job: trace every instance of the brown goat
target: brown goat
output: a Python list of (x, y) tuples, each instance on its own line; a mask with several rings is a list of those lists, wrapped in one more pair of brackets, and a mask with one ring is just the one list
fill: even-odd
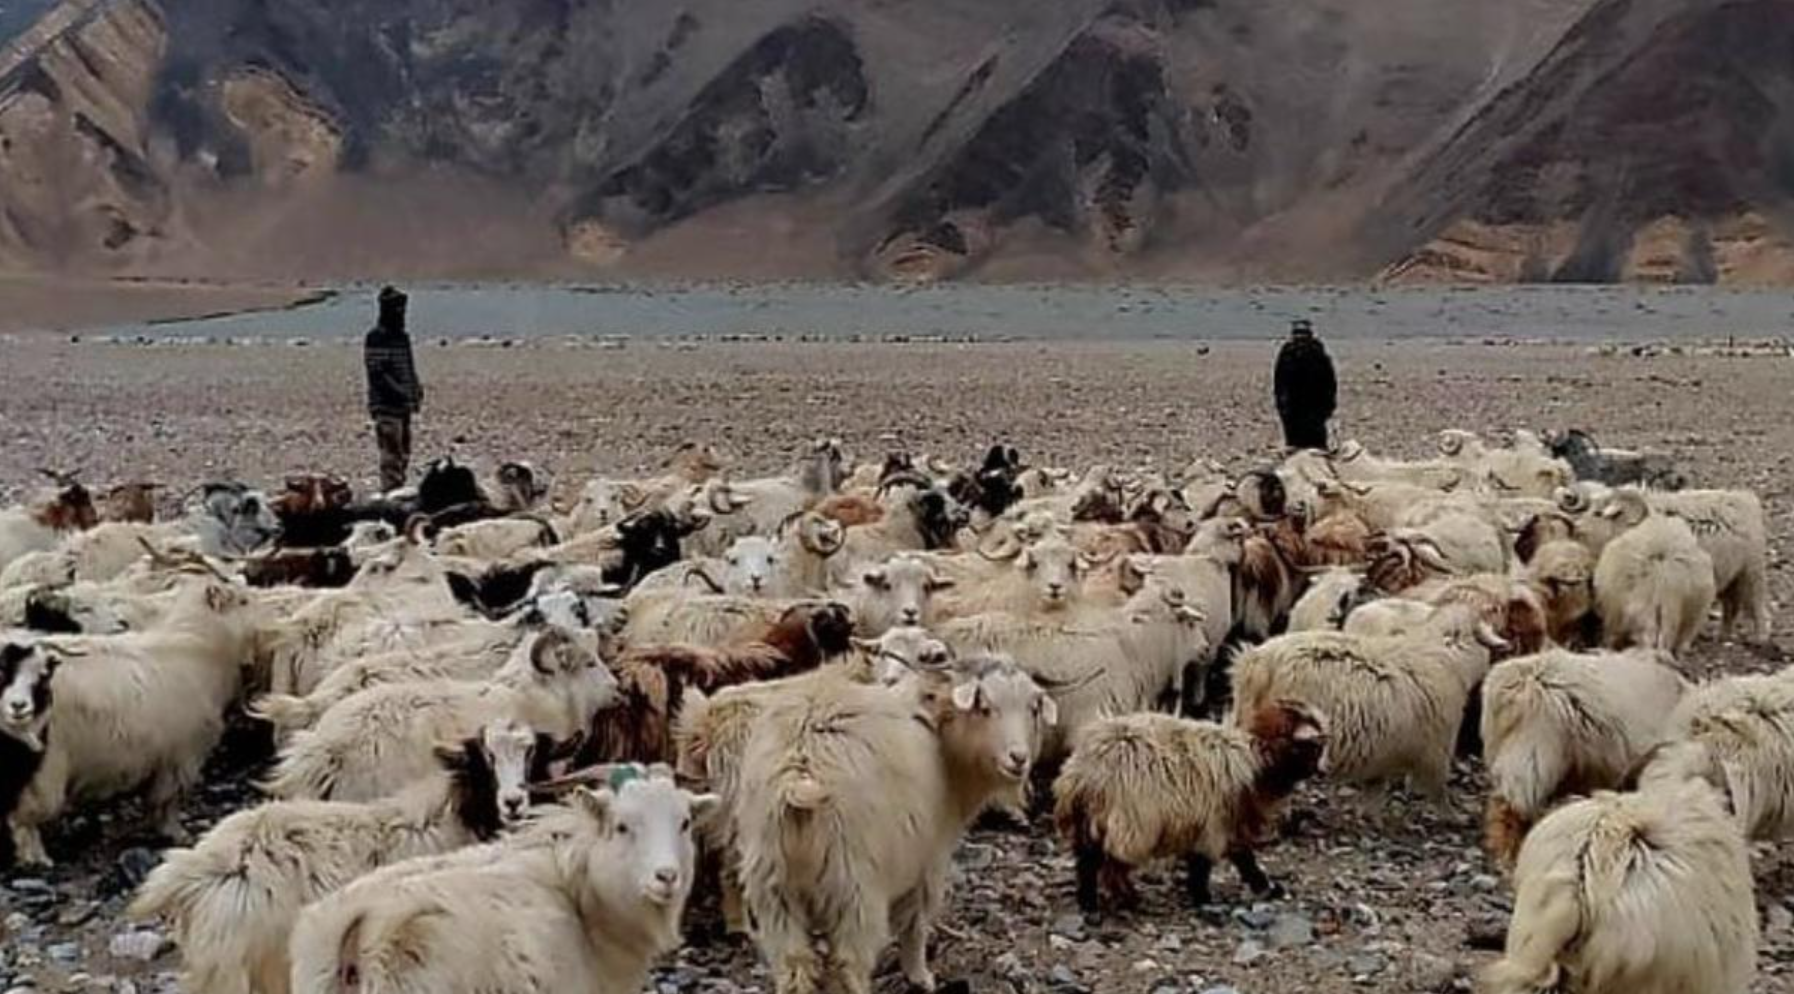
[(812, 510), (820, 516), (834, 520), (844, 527), (851, 527), (874, 524), (882, 520), (885, 515), (884, 509), (875, 499), (857, 494), (833, 495), (819, 502)]
[(1307, 556), (1306, 566), (1355, 566), (1368, 562), (1372, 531), (1360, 516), (1350, 511), (1340, 510), (1323, 517), (1308, 527), (1304, 534)]
[(90, 493), (82, 484), (70, 482), (59, 487), (54, 496), (35, 505), (32, 510), (32, 517), (39, 524), (56, 532), (84, 531), (93, 528), (99, 521), (98, 513)]
[(1269, 638), (1281, 620), (1285, 618), (1302, 591), (1301, 576), (1282, 550), (1293, 540), (1288, 529), (1268, 533), (1258, 529), (1244, 539), (1242, 550), (1242, 559), (1235, 575), (1235, 604), (1243, 631), (1255, 639)]
[(622, 761), (671, 761), (673, 756), (672, 725), (688, 688), (710, 694), (728, 686), (788, 676), (814, 669), (827, 659), (851, 650), (852, 618), (847, 608), (837, 602), (802, 603), (790, 609), (755, 641), (723, 648), (677, 645), (642, 646), (625, 653), (611, 668), (619, 683), (620, 704), (598, 715), (580, 763)]
[(348, 483), (330, 474), (296, 474), (287, 477), (283, 491), (272, 499), (271, 505), (277, 514), (284, 518), (322, 513), (346, 507), (354, 497)]
[(116, 485), (104, 492), (98, 507), (99, 521), (121, 523), (153, 523), (156, 519), (155, 492), (161, 488), (160, 484), (149, 482), (134, 482)]

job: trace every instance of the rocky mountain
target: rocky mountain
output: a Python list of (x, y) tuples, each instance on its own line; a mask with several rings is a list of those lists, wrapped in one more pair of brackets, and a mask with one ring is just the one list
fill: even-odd
[(1794, 279), (1794, 1), (1780, 0), (1068, 0), (202, 0), (61, 0), (40, 13), (29, 0), (1, 0), (0, 17), (42, 14), (0, 47), (0, 267), (235, 277), (477, 275), (855, 276), (901, 280), (1051, 278), (1773, 282)]

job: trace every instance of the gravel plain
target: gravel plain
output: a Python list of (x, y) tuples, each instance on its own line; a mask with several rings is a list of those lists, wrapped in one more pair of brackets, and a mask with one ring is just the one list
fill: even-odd
[[(1233, 342), (933, 344), (627, 343), (537, 339), (508, 346), (422, 343), (419, 361), (430, 392), (417, 437), (421, 458), (449, 451), (480, 462), (519, 456), (553, 468), (565, 493), (589, 472), (641, 472), (684, 439), (716, 441), (747, 473), (778, 469), (809, 439), (838, 435), (861, 457), (900, 447), (966, 460), (995, 438), (1011, 441), (1033, 462), (1169, 465), (1206, 455), (1242, 469), (1273, 459), (1277, 439), (1268, 396), (1273, 345)], [(1143, 910), (1093, 926), (1074, 914), (1069, 858), (1042, 821), (1025, 832), (980, 829), (958, 855), (963, 874), (937, 937), (936, 971), (979, 992), (1044, 991), (1143, 994), (1465, 990), (1505, 923), (1510, 891), (1477, 850), (1481, 774), (1465, 766), (1445, 803), (1324, 784), (1303, 791), (1287, 839), (1263, 855), (1267, 870), (1289, 888), (1287, 900), (1254, 905), (1224, 869), (1217, 876), (1218, 906), (1197, 914), (1184, 905), (1171, 868), (1145, 877)], [(0, 339), (0, 492), (11, 500), (33, 485), (37, 468), (79, 469), (91, 484), (150, 477), (179, 489), (223, 476), (273, 483), (287, 470), (334, 470), (364, 484), (374, 473), (372, 440), (360, 410), (359, 352), (345, 344), (132, 344), (30, 336)], [(1770, 505), (1777, 644), (1794, 649), (1794, 575), (1787, 558), (1794, 535), (1794, 358), (1705, 354), (1600, 354), (1588, 347), (1354, 341), (1335, 345), (1343, 385), (1341, 431), (1380, 452), (1422, 456), (1437, 429), (1583, 426), (1610, 443), (1668, 449), (1705, 485), (1754, 488)], [(156, 859), (126, 804), (85, 812), (51, 838), (55, 872), (11, 877), (0, 894), (0, 990), (174, 991), (176, 957), (119, 917), (123, 893)], [(1765, 930), (1758, 992), (1794, 992), (1794, 860), (1766, 845), (1755, 860)], [(655, 980), (664, 993), (769, 991), (751, 951), (711, 943), (687, 947)], [(221, 762), (190, 812), (195, 830), (249, 800), (249, 771)], [(1768, 655), (1703, 638), (1687, 667), (1695, 676), (1772, 668)], [(693, 918), (702, 927), (713, 911), (700, 903)]]

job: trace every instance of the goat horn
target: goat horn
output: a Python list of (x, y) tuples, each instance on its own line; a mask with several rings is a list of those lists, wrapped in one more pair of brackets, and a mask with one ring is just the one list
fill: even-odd
[(415, 514), (407, 521), (404, 528), (404, 537), (409, 544), (416, 546), (423, 546), (428, 542), (424, 534), (424, 530), (433, 524), (433, 520), (430, 516), (422, 514)]
[(180, 564), (177, 559), (165, 551), (158, 548), (144, 536), (138, 535), (135, 540), (157, 566), (172, 567)]
[(846, 536), (844, 527), (831, 519), (818, 517), (825, 527), (820, 533), (812, 534), (811, 530), (800, 526), (799, 531), (800, 542), (807, 550), (816, 555), (825, 558), (831, 557), (844, 548)]
[(1579, 514), (1588, 510), (1590, 503), (1585, 492), (1578, 488), (1572, 487), (1565, 487), (1558, 490), (1556, 502), (1559, 509), (1569, 514)]
[(1421, 538), (1414, 541), (1413, 546), (1413, 554), (1424, 564), (1432, 568), (1449, 572), (1452, 567), (1441, 549), (1431, 538)]
[(695, 576), (703, 580), (713, 593), (720, 595), (725, 593), (725, 588), (712, 577), (702, 565), (692, 563), (687, 569), (684, 580), (686, 584)]
[(879, 484), (875, 494), (881, 497), (896, 486), (905, 485), (916, 486), (923, 489), (927, 489), (933, 486), (933, 481), (912, 470), (895, 473)]
[(1079, 557), (1087, 569), (1099, 569), (1114, 561), (1123, 552), (1118, 546), (1109, 550), (1107, 554), (1100, 557), (1082, 553)]
[(984, 559), (994, 562), (1008, 562), (1013, 560), (1022, 552), (1022, 544), (1013, 532), (1007, 532), (1001, 539), (994, 548), (988, 548), (982, 542), (976, 549), (977, 553)]

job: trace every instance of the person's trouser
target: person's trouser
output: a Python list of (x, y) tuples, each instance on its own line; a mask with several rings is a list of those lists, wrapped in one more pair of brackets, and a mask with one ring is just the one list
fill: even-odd
[(1292, 417), (1287, 415), (1282, 417), (1283, 428), (1286, 445), (1292, 449), (1313, 449), (1324, 450), (1328, 448), (1327, 420), (1307, 417)]
[(374, 414), (375, 435), (379, 453), (379, 469), (382, 492), (389, 492), (405, 485), (412, 447), (411, 420), (408, 414), (382, 414)]

